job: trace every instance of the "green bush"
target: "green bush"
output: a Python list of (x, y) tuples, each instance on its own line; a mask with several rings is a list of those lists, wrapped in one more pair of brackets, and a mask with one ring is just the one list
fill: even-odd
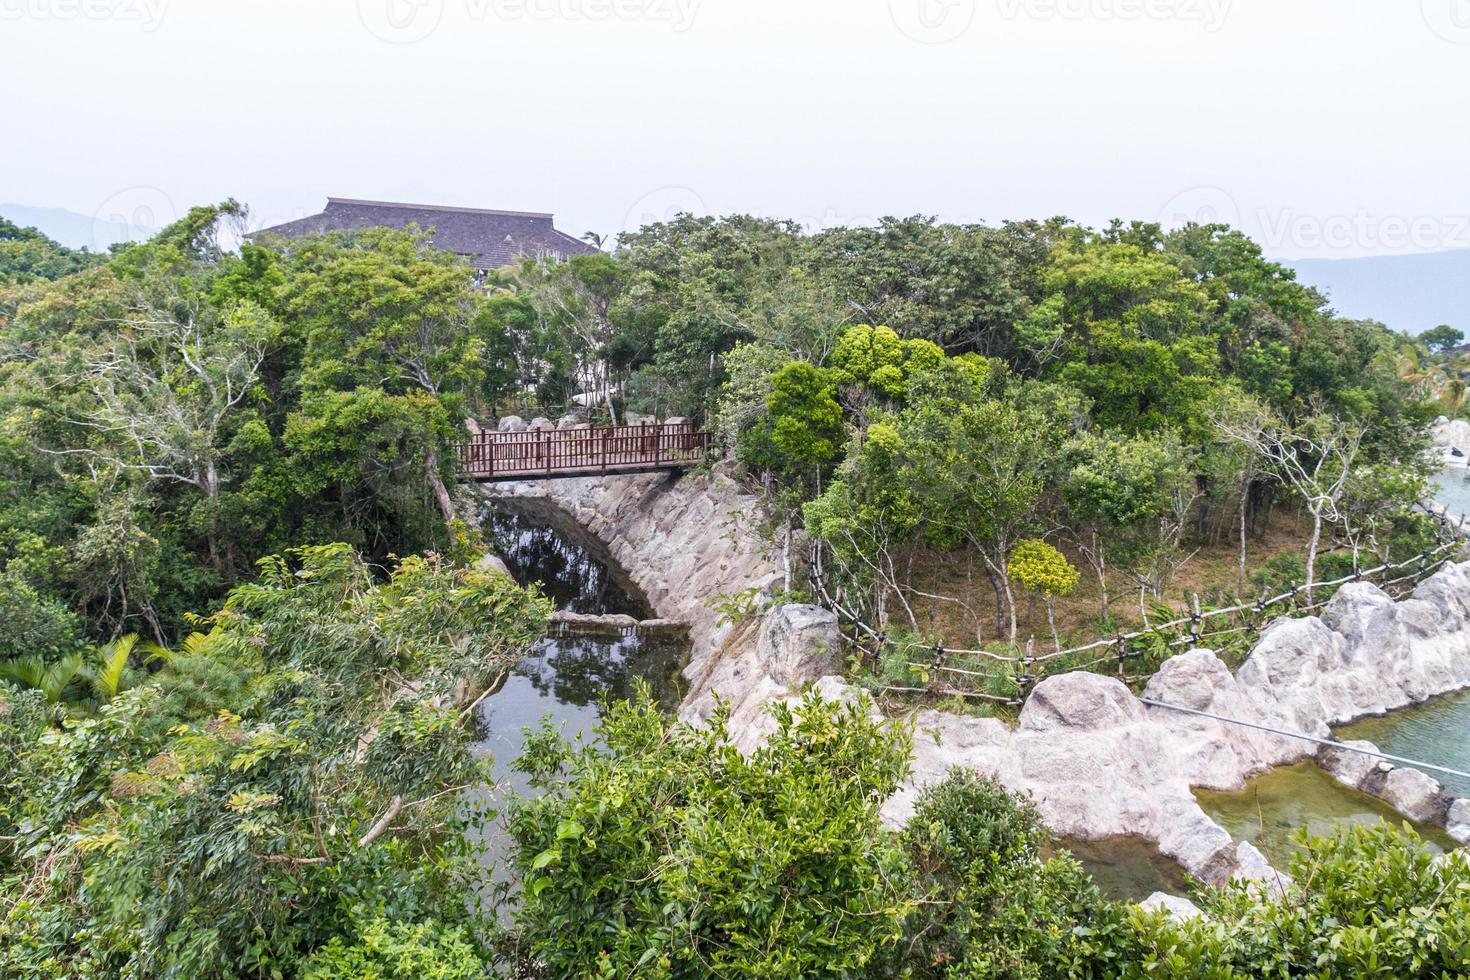
[(303, 980), (476, 980), (487, 975), (486, 965), (463, 929), (459, 927), (446, 927), (434, 921), (415, 924), (395, 922), (376, 916), (360, 925), (354, 942), (349, 945), (342, 937), (335, 937), (307, 960), (302, 972)]
[(63, 603), (43, 595), (11, 569), (0, 574), (0, 622), (5, 626), (0, 632), (0, 661), (36, 655), (49, 663), (77, 650), (82, 645), (80, 625), (76, 617)]
[(775, 727), (765, 746), (744, 757), (726, 742), (727, 708), (719, 710), (707, 729), (677, 723), (664, 716), (644, 690), (633, 701), (613, 706), (600, 726), (598, 742), (572, 750), (548, 730), (531, 738), (520, 764), (546, 794), (514, 805), (510, 825), (524, 889), (517, 920), (524, 945), (551, 977), (846, 977), (871, 975), (899, 938), (909, 904), (901, 849), (880, 821), (877, 809), (907, 771), (907, 733), (868, 717), (865, 705), (828, 703), (809, 695), (795, 711), (781, 704), (771, 709)]
[(1470, 977), (1470, 860), (1460, 853), (1446, 859), (1430, 854), (1411, 829), (1379, 825), (1350, 827), (1332, 839), (1300, 838), (1304, 850), (1294, 859), (1281, 895), (1249, 882), (1234, 882), (1219, 890), (1208, 890), (1199, 897), (1204, 917), (1181, 922), (1136, 911), (1132, 921), (1139, 948), (1128, 953), (1125, 976), (1170, 978), (1337, 977)]
[(1109, 975), (1111, 948), (1123, 926), (1121, 911), (1105, 902), (1083, 868), (1070, 855), (1041, 860), (1049, 835), (1030, 801), (1013, 795), (991, 777), (957, 768), (942, 782), (923, 791), (902, 836), (916, 872), (916, 910), (909, 918), (902, 956), (892, 971), (916, 977), (1001, 977), (1036, 978)]

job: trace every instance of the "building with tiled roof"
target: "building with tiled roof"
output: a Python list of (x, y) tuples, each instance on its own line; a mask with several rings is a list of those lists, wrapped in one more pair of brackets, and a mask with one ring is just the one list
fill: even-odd
[(521, 258), (549, 258), (561, 262), (574, 255), (595, 253), (596, 247), (555, 229), (551, 213), (494, 210), (360, 200), (329, 197), (324, 212), (264, 229), (255, 234), (276, 234), (291, 237), (376, 227), (403, 228), (413, 225), (431, 233), (432, 246), (464, 256), (475, 269), (483, 271), (501, 268)]

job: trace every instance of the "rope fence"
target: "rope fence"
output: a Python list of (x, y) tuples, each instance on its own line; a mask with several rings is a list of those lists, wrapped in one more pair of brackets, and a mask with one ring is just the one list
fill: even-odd
[[(1068, 670), (1092, 670), (1111, 663), (1125, 684), (1147, 681), (1154, 671), (1128, 673), (1130, 662), (1178, 648), (1197, 646), (1203, 641), (1260, 632), (1279, 615), (1266, 616), (1275, 607), (1286, 605), (1282, 613), (1306, 614), (1325, 607), (1331, 598), (1320, 598), (1322, 592), (1334, 593), (1341, 585), (1384, 577), (1377, 585), (1384, 590), (1409, 582), (1418, 583), (1447, 563), (1466, 540), (1464, 517), (1455, 525), (1442, 510), (1423, 507), (1450, 534), (1448, 540), (1403, 561), (1387, 562), (1327, 581), (1295, 585), (1278, 595), (1203, 611), (1195, 594), (1191, 614), (1080, 645), (1041, 654), (1034, 653), (1034, 639), (1028, 640), (1023, 653), (894, 641), (885, 631), (873, 627), (831, 594), (823, 577), (815, 572), (810, 580), (821, 602), (851, 628), (850, 642), (875, 665), (889, 648), (906, 655), (893, 662), (915, 673), (925, 683), (931, 675), (956, 678), (973, 685), (979, 682), (991, 690), (973, 690), (946, 684), (939, 688), (898, 683), (884, 686), (885, 693), (940, 693), (978, 699), (1019, 707), (1050, 667)], [(1211, 630), (1201, 629), (1207, 623), (1229, 617), (1244, 618), (1244, 622)], [(1096, 656), (1074, 663), (1076, 657), (1096, 652)], [(1186, 626), (1189, 631), (1179, 636), (1172, 635)]]

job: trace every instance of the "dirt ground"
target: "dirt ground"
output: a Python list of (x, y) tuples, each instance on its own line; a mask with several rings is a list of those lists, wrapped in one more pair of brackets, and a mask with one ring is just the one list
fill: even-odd
[[(925, 553), (915, 560), (914, 587), (920, 591), (958, 599), (979, 617), (980, 644), (992, 644), (1005, 637), (997, 632), (995, 595), (982, 563), (969, 553)], [(1228, 529), (1220, 542), (1201, 547), (1171, 581), (1161, 602), (1179, 614), (1187, 614), (1194, 593), (1206, 608), (1237, 594), (1238, 541)], [(1069, 544), (1059, 546), (1081, 573), (1075, 593), (1054, 601), (1056, 625), (1064, 645), (1089, 642), (1101, 634), (1101, 593), (1095, 572)], [(1275, 557), (1284, 553), (1304, 556), (1307, 527), (1292, 510), (1281, 508), (1276, 511), (1269, 526), (1247, 540), (1247, 600), (1256, 598), (1249, 578)], [(977, 643), (977, 618), (958, 603), (918, 597), (910, 600), (922, 630), (947, 646), (968, 647)], [(1117, 630), (1141, 626), (1138, 586), (1125, 574), (1109, 569), (1110, 614)], [(1034, 636), (1038, 652), (1053, 648), (1044, 603), (1016, 590), (1020, 642)], [(1159, 602), (1150, 595), (1145, 598), (1151, 620)], [(890, 610), (896, 624), (902, 621), (903, 612)]]

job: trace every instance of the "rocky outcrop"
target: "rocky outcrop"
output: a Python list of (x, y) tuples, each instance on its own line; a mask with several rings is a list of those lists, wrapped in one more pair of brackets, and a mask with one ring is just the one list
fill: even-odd
[(1186, 898), (1172, 895), (1162, 892), (1155, 892), (1139, 904), (1142, 908), (1152, 911), (1162, 910), (1171, 918), (1182, 921), (1198, 917), (1203, 914), (1195, 903)]
[[(1358, 753), (1145, 704), (1115, 678), (1074, 672), (1038, 683), (1013, 729), (1000, 721), (923, 710), (912, 717), (916, 750), (911, 779), (884, 805), (885, 818), (896, 824), (906, 820), (921, 787), (941, 779), (956, 765), (992, 773), (1013, 790), (1030, 793), (1046, 822), (1060, 835), (1094, 839), (1133, 834), (1150, 839), (1194, 876), (1214, 883), (1230, 876), (1272, 880), (1276, 875), (1253, 845), (1234, 842), (1196, 803), (1191, 787), (1233, 790), (1272, 767), (1312, 758), (1342, 781), (1375, 794), (1414, 819), (1445, 824), (1470, 838), (1470, 803), (1448, 800), (1439, 784), (1425, 774)], [(1255, 650), (1235, 675), (1210, 650), (1194, 649), (1166, 661), (1147, 686), (1143, 699), (1326, 738), (1331, 725), (1470, 685), (1470, 565), (1449, 565), (1418, 587), (1411, 599), (1397, 603), (1374, 586), (1360, 583), (1342, 588), (1320, 617), (1279, 621), (1264, 632)]]
[[(772, 701), (798, 696), (808, 685), (842, 670), (842, 641), (834, 614), (818, 606), (790, 604), (775, 607), (740, 633), (716, 656), (707, 657), (680, 709), (680, 719), (693, 723), (706, 722), (714, 710), (717, 696), (731, 703), (730, 729), (734, 745), (743, 751), (751, 751), (774, 727), (765, 707)], [(756, 633), (753, 643), (747, 638), (751, 629)]]
[(705, 660), (728, 641), (734, 627), (717, 607), (720, 598), (750, 588), (768, 592), (782, 578), (757, 529), (761, 504), (726, 475), (719, 472), (687, 475), (649, 474), (511, 482), (485, 485), (481, 492), (487, 497), (543, 501), (554, 506), (603, 543), (612, 558), (644, 594), (659, 617), (689, 626), (692, 652), (688, 676), (696, 679), (706, 668)]
[(1470, 422), (1458, 419), (1451, 420), (1441, 415), (1434, 423), (1431, 429), (1433, 444), (1446, 452), (1447, 460), (1456, 459), (1462, 462), (1470, 455)]
[(1446, 828), (1447, 832), (1456, 840), (1464, 844), (1470, 844), (1470, 799), (1460, 799), (1453, 802), (1447, 811)]

